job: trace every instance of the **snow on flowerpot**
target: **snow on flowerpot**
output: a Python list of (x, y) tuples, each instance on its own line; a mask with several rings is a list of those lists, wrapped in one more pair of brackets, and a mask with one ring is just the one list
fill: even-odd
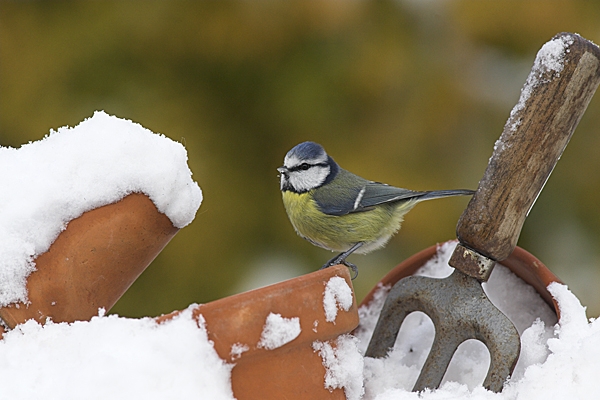
[[(327, 371), (324, 365), (329, 363), (323, 353), (334, 348), (338, 337), (351, 331), (358, 325), (358, 313), (349, 273), (346, 267), (338, 265), (276, 284), (221, 299), (198, 306), (192, 311), (195, 319), (205, 327), (217, 353), (223, 360), (232, 364), (231, 381), (234, 395), (238, 400), (265, 399), (346, 399), (345, 394), (341, 387), (327, 380)], [(157, 318), (162, 323), (178, 315), (179, 311)]]
[(61, 128), (40, 141), (25, 145), (18, 149), (0, 147), (0, 185), (4, 191), (0, 197), (0, 275), (0, 316), (9, 328), (30, 319), (44, 323), (49, 318), (56, 322), (69, 322), (89, 319), (98, 313), (99, 307), (109, 310), (176, 233), (193, 219), (202, 199), (200, 188), (192, 181), (185, 150), (182, 145), (128, 121), (97, 112), (74, 128)]

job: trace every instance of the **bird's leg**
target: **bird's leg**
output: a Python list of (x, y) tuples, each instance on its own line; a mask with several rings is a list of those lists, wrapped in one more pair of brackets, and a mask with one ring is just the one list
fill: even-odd
[(348, 250), (339, 254), (331, 259), (326, 263), (319, 269), (324, 269), (336, 265), (341, 264), (346, 266), (351, 269), (353, 273), (352, 280), (354, 280), (358, 275), (358, 270), (357, 266), (347, 261), (345, 259), (364, 244), (364, 242), (357, 242)]

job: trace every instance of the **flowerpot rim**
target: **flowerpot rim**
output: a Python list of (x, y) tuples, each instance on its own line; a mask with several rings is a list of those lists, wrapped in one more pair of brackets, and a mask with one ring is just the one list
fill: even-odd
[[(532, 286), (543, 299), (554, 311), (559, 319), (560, 313), (558, 304), (550, 293), (547, 288), (549, 284), (554, 282), (561, 283), (563, 282), (553, 273), (537, 258), (527, 251), (522, 248), (517, 246), (508, 258), (498, 263), (504, 266), (528, 284)], [(408, 276), (412, 275), (428, 261), (435, 256), (442, 244), (436, 244), (414, 254), (399, 264), (383, 277), (364, 298), (358, 308), (369, 304), (373, 299), (375, 294), (381, 286), (392, 286), (398, 281)], [(445, 243), (452, 242), (457, 242), (457, 240), (451, 240)]]

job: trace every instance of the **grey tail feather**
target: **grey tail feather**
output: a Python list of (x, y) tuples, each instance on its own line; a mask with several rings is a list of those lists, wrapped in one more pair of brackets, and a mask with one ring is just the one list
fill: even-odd
[(445, 190), (433, 191), (425, 192), (419, 199), (419, 201), (434, 199), (443, 197), (463, 195), (472, 195), (476, 192), (475, 190), (461, 189), (455, 190)]

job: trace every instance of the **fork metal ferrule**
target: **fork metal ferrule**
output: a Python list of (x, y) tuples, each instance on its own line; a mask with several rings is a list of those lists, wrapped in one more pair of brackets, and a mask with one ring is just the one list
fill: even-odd
[(482, 282), (486, 282), (491, 274), (496, 261), (483, 255), (476, 251), (468, 248), (460, 243), (458, 243), (448, 263), (451, 266), (459, 270), (465, 274), (474, 278)]

